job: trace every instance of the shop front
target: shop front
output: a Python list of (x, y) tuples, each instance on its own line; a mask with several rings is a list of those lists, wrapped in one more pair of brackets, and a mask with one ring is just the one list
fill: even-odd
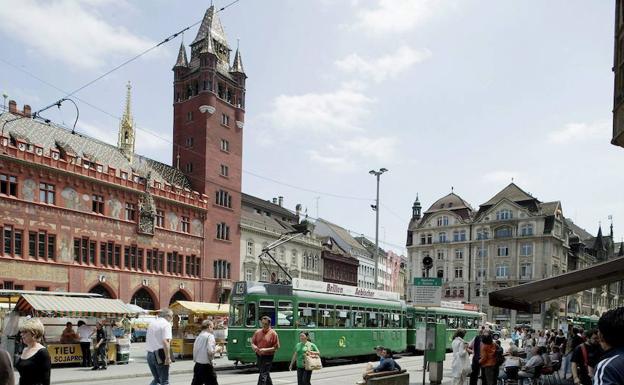
[(169, 307), (174, 312), (173, 333), (173, 338), (171, 342), (172, 352), (181, 358), (192, 357), (193, 349), (193, 344), (200, 331), (202, 321), (209, 319), (213, 321), (215, 326), (214, 334), (217, 345), (217, 353), (222, 354), (226, 351), (227, 331), (227, 319), (229, 312), (229, 305), (225, 304), (185, 301), (177, 301)]
[[(23, 320), (28, 316), (40, 318), (45, 328), (44, 343), (50, 355), (52, 365), (68, 365), (81, 363), (83, 354), (78, 338), (72, 338), (60, 341), (67, 322), (71, 322), (75, 333), (78, 321), (82, 321), (94, 331), (97, 321), (102, 322), (107, 332), (107, 353), (108, 361), (112, 363), (128, 363), (130, 342), (129, 337), (130, 329), (126, 331), (122, 325), (128, 323), (123, 320), (137, 315), (121, 301), (107, 298), (84, 296), (66, 296), (51, 294), (22, 294), (9, 317), (12, 321), (13, 327), (2, 332), (13, 335), (13, 339), (19, 346), (19, 339), (16, 335)], [(14, 352), (20, 351), (18, 345)]]

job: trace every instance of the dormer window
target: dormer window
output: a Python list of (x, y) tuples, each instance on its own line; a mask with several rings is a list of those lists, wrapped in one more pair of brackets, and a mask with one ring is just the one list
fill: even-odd
[(513, 218), (511, 210), (507, 209), (502, 209), (496, 213), (496, 216), (497, 220), (508, 220)]

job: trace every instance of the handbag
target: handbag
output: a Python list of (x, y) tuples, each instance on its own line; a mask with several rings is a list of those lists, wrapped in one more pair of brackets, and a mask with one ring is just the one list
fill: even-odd
[(317, 352), (313, 352), (309, 350), (311, 346), (309, 344), (308, 346), (308, 350), (306, 353), (304, 357), (304, 369), (308, 371), (319, 370), (322, 368), (322, 364), (320, 356)]

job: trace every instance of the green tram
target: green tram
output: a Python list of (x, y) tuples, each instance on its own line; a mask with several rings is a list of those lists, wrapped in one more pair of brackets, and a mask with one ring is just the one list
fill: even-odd
[(586, 330), (596, 329), (598, 326), (598, 321), (600, 317), (596, 316), (597, 315), (593, 315), (591, 316), (581, 316), (575, 317), (573, 318), (571, 323), (575, 326), (579, 326), (583, 328), (583, 330), (588, 331)]
[(416, 351), (416, 329), (424, 326), (427, 318), (429, 322), (442, 323), (446, 325), (446, 349), (451, 351), (451, 345), (455, 331), (459, 328), (464, 328), (466, 331), (465, 341), (469, 341), (476, 336), (479, 325), (484, 324), (486, 319), (484, 313), (449, 308), (437, 307), (424, 308), (418, 307), (408, 307), (405, 318), (407, 331), (407, 350), (411, 352)]
[[(259, 318), (266, 315), (271, 318), (273, 327), (279, 335), (281, 347), (275, 355), (274, 362), (289, 362), (300, 332), (307, 331), (326, 359), (371, 356), (375, 345), (382, 345), (398, 352), (407, 351), (410, 343), (415, 347), (416, 329), (424, 320), (424, 309), (409, 307), (394, 293), (294, 278), (292, 285), (242, 281), (236, 282), (230, 300), (230, 312), (228, 332), (228, 359), (243, 363), (251, 363), (257, 360), (251, 346), (251, 336), (260, 327)], [(428, 310), (430, 321), (444, 322), (448, 325), (479, 325), (480, 313), (440, 308), (432, 308)], [(454, 330), (450, 329), (447, 333), (451, 337)], [(471, 335), (476, 334), (474, 328)]]

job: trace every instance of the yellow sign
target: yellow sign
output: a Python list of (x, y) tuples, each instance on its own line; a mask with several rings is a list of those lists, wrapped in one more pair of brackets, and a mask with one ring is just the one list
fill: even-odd
[(346, 337), (344, 336), (342, 336), (339, 338), (338, 345), (340, 348), (345, 348), (346, 346)]
[(47, 347), (51, 360), (51, 365), (57, 364), (78, 363), (82, 363), (82, 352), (80, 344), (49, 344)]
[(183, 352), (183, 339), (172, 339), (170, 344), (172, 352), (175, 353), (182, 354)]

